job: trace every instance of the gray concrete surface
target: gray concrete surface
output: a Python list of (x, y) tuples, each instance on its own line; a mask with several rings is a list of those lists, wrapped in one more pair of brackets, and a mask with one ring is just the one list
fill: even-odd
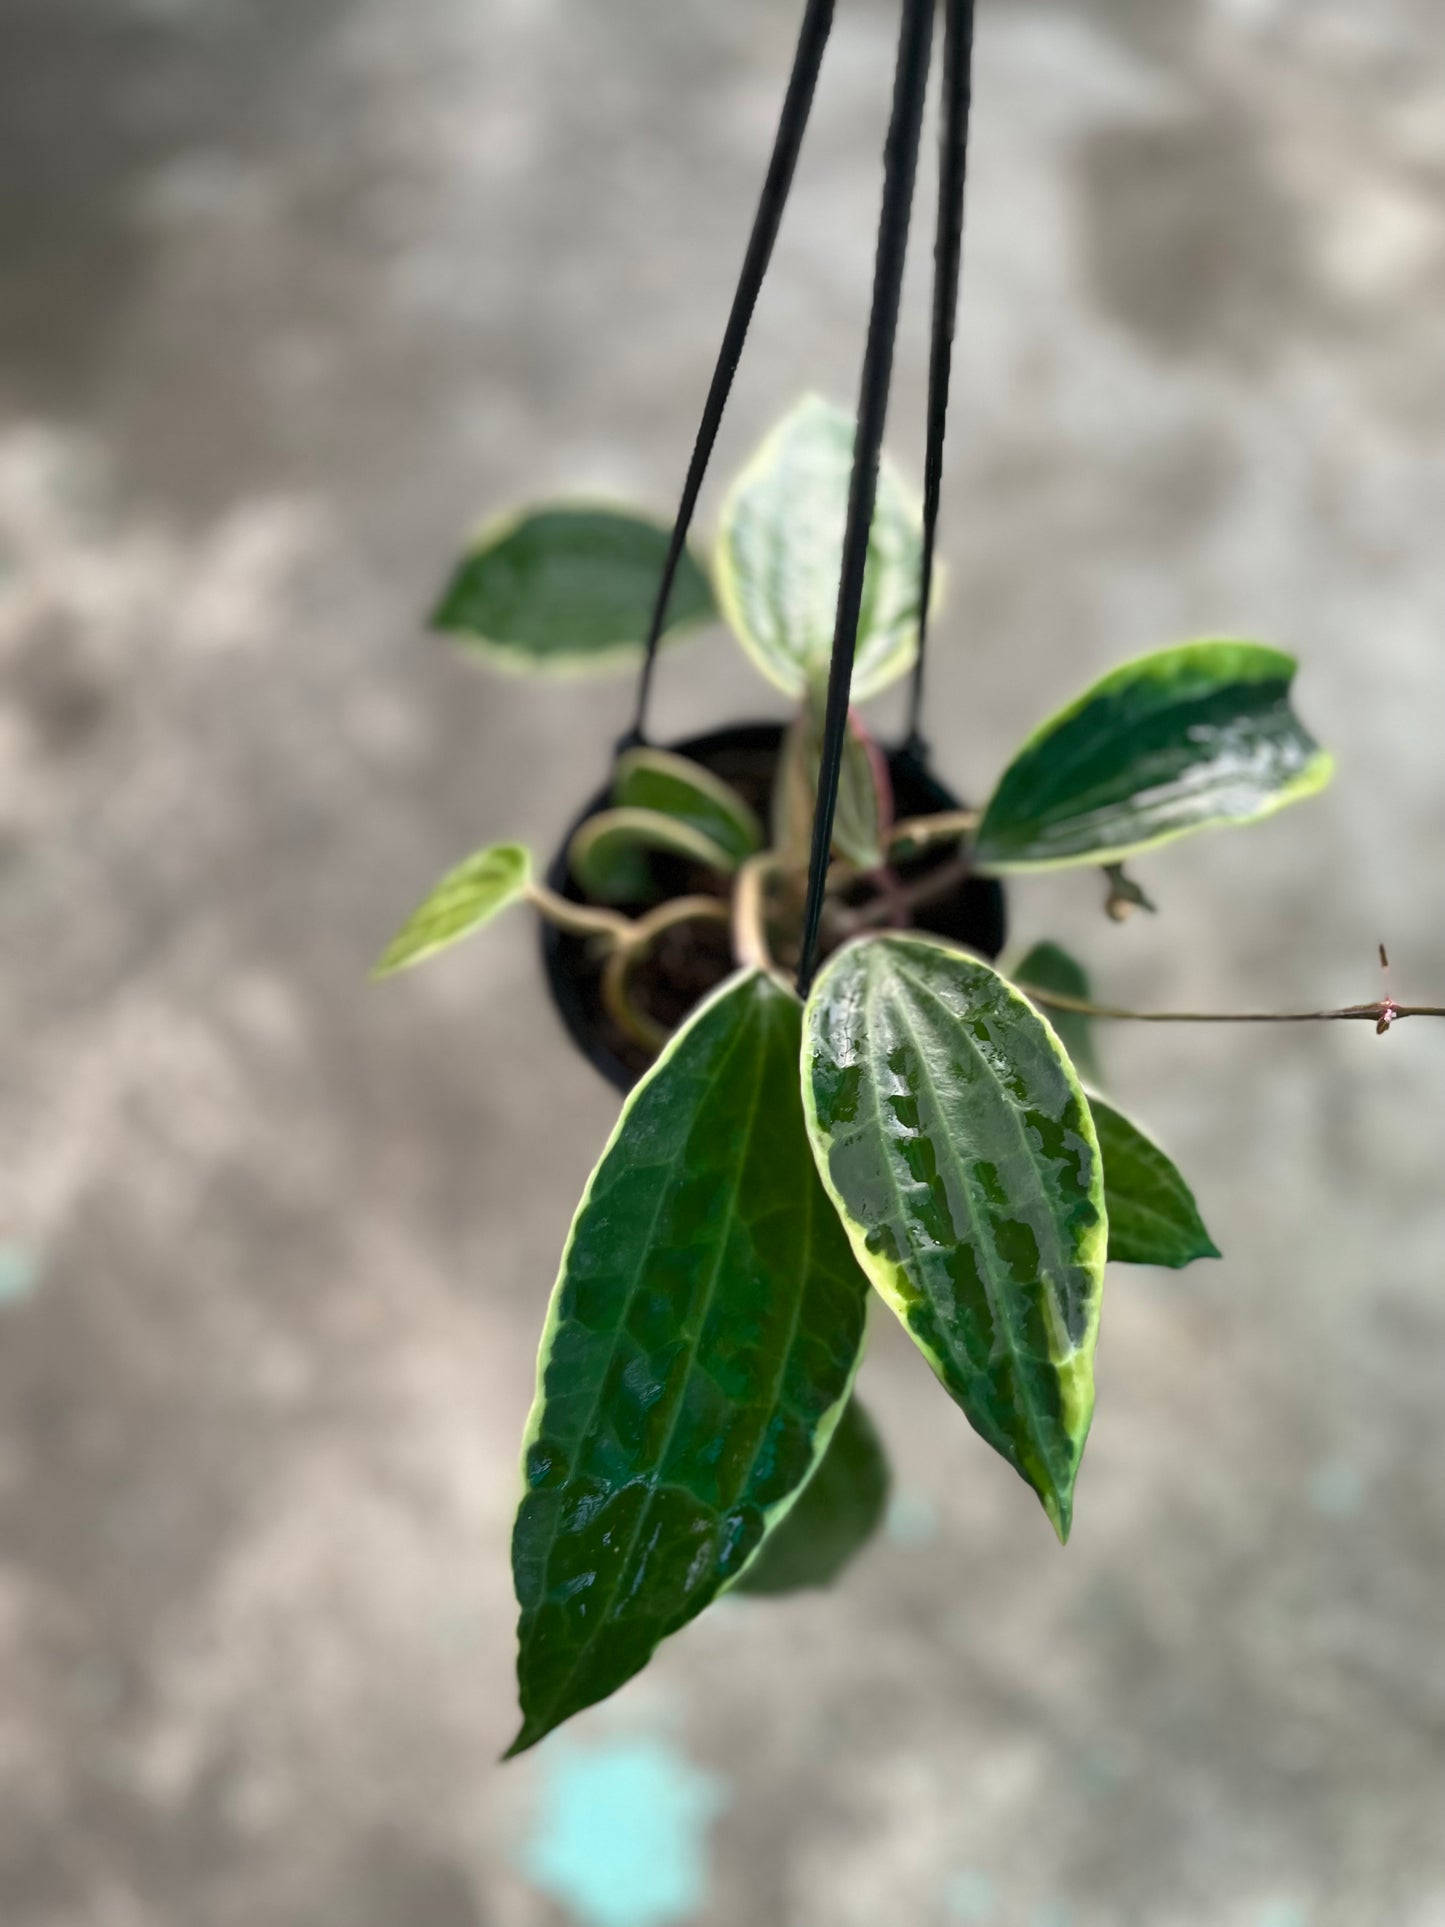
[[(0, 1921), (6, 1927), (637, 1927), (685, 1915), (709, 1927), (1439, 1927), (1445, 1919), (1444, 1031), (1168, 1032), (1110, 1038), (1119, 1088), (1192, 1172), (1226, 1264), (1110, 1279), (1096, 1420), (1069, 1551), (884, 1328), (864, 1380), (899, 1468), (893, 1531), (833, 1597), (718, 1610), (560, 1749), (498, 1769), (512, 1714), (507, 1534), (535, 1337), (570, 1209), (613, 1108), (547, 1010), (524, 918), (405, 982), (368, 989), (367, 960), (431, 875), (489, 834), (551, 840), (601, 768), (626, 692), (490, 681), (421, 635), (419, 619), (465, 526), (494, 505), (564, 484), (607, 485), (665, 505), (678, 484), (788, 54), (794, 7), (766, 0), (0, 0), (0, 1577)], [(982, 9), (967, 287), (944, 545), (952, 576), (931, 718), (942, 768), (975, 795), (1039, 713), (1114, 659), (1196, 632), (1261, 634), (1305, 657), (1300, 703), (1341, 762), (1327, 798), (1234, 839), (1202, 840), (1139, 867), (1165, 914), (1116, 931), (1079, 880), (1016, 892), (1016, 931), (1069, 938), (1123, 997), (1286, 1004), (1372, 996), (1383, 937), (1402, 993), (1445, 994), (1445, 44), (1440, 0), (994, 0)], [(725, 438), (725, 470), (805, 383), (848, 397), (856, 381), (892, 23), (884, 0), (845, 0), (808, 160)], [(698, 1905), (550, 1895), (537, 1834), (558, 1768), (643, 1736), (711, 1791)], [(671, 658), (661, 692), (669, 727), (767, 708), (720, 637)], [(926, 247), (917, 248), (892, 445), (919, 440)]]

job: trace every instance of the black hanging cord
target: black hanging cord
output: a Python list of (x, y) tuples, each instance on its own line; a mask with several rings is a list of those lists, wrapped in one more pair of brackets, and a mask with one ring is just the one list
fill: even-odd
[(903, 0), (892, 116), (884, 156), (884, 183), (871, 313), (863, 366), (858, 423), (844, 541), (842, 571), (828, 686), (798, 979), (799, 994), (806, 996), (813, 978), (847, 725), (850, 689), (892, 372), (911, 207), (914, 193), (931, 49), (934, 0)]
[(833, 22), (836, 0), (808, 0), (773, 151), (695, 445), (649, 628), (633, 721), (618, 747), (627, 748), (645, 742), (645, 726), (658, 650), (674, 583), (702, 485), (783, 216), (814, 97), (821, 63)]
[(935, 541), (942, 486), (944, 449), (960, 279), (968, 144), (971, 106), (975, 0), (944, 0), (945, 38), (939, 193), (935, 247), (935, 269), (929, 381), (919, 645), (911, 686), (905, 751), (921, 761), (925, 751), (921, 728), (930, 604), (934, 575)]

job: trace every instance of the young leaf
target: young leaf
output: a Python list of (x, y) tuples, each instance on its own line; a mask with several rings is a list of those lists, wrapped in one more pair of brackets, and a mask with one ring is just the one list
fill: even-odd
[[(887, 762), (853, 710), (849, 712), (831, 845), (835, 854), (864, 872), (879, 869), (886, 861), (885, 841), (892, 821), (892, 794)], [(785, 736), (777, 771), (773, 803), (775, 845), (805, 868), (820, 780), (826, 687), (813, 681)]]
[(816, 983), (805, 1014), (804, 1103), (818, 1166), (863, 1266), (976, 1429), (1035, 1487), (1061, 1539), (1069, 1534), (1074, 1484), (1093, 1409), (1093, 1366), (1106, 1247), (1102, 1167), (1089, 1108), (1071, 1065), (1039, 1014), (989, 966), (929, 939), (889, 936), (856, 943), (835, 954)]
[(844, 1409), (862, 1343), (867, 1287), (817, 1178), (805, 1133), (797, 1073), (802, 1011), (793, 995), (760, 971), (736, 974), (696, 1011), (630, 1097), (575, 1217), (549, 1313), (524, 1457), (525, 1488), (514, 1536), (522, 1723), (514, 1753), (637, 1674), (660, 1641), (695, 1617), (740, 1570), (810, 1477)]
[(671, 855), (727, 875), (737, 867), (736, 858), (709, 836), (682, 819), (655, 810), (630, 808), (602, 811), (587, 819), (576, 832), (569, 847), (569, 868), (578, 885), (593, 902), (611, 904), (644, 902), (657, 893), (647, 860), (650, 851)]
[(994, 872), (1112, 863), (1205, 827), (1254, 821), (1320, 790), (1331, 778), (1333, 762), (1301, 725), (1288, 700), (1297, 663), (1279, 651), (1246, 642), (1204, 641), (1160, 651), (1118, 668), (1041, 727), (1022, 749), (1003, 777), (982, 819), (975, 854), (980, 867)]
[(1192, 1193), (1173, 1161), (1129, 1118), (1101, 1098), (1091, 1095), (1090, 1104), (1103, 1160), (1110, 1261), (1154, 1265), (1178, 1270), (1200, 1258), (1217, 1258), (1221, 1255), (1205, 1228)]
[(612, 799), (616, 806), (657, 811), (680, 820), (706, 835), (739, 863), (763, 847), (763, 829), (752, 809), (731, 786), (691, 759), (663, 750), (641, 747), (623, 753), (617, 760)]
[[(1081, 965), (1068, 953), (1050, 940), (1036, 944), (1009, 976), (1027, 995), (1032, 987), (1085, 1001), (1091, 1000), (1090, 979)], [(1102, 1079), (1094, 1044), (1091, 1019), (1081, 1014), (1047, 1007), (1044, 1013), (1058, 1035), (1083, 1082), (1096, 1086)]]
[(757, 1595), (771, 1595), (830, 1586), (878, 1528), (886, 1509), (891, 1480), (886, 1456), (873, 1423), (855, 1396), (847, 1405), (824, 1455), (796, 1503), (771, 1532), (732, 1590)]
[(402, 970), (443, 949), (490, 921), (497, 913), (524, 894), (531, 879), (531, 856), (522, 846), (505, 844), (479, 851), (448, 873), (392, 940), (373, 969), (372, 976), (378, 979)]
[[(716, 567), (719, 602), (744, 648), (764, 676), (789, 695), (798, 696), (826, 669), (833, 641), (855, 433), (854, 417), (816, 396), (806, 397), (774, 431), (733, 486), (723, 508)], [(880, 471), (852, 687), (853, 700), (862, 702), (907, 672), (917, 653), (922, 539), (922, 511), (887, 460)]]
[[(432, 623), (503, 666), (522, 671), (590, 672), (626, 665), (644, 644), (667, 552), (670, 530), (652, 518), (628, 509), (566, 502), (523, 511), (484, 529), (458, 567)], [(716, 613), (708, 580), (691, 553), (682, 557), (670, 604), (666, 638), (712, 620)]]

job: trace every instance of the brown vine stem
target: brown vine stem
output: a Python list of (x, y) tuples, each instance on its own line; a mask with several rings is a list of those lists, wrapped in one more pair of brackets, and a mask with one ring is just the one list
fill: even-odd
[(978, 828), (982, 813), (972, 809), (936, 813), (930, 816), (906, 819), (894, 825), (888, 840), (891, 851), (905, 844), (919, 850), (940, 841), (956, 841)]
[(842, 934), (849, 936), (890, 923), (897, 924), (900, 915), (933, 901), (967, 880), (971, 873), (971, 864), (968, 855), (962, 855), (939, 866), (926, 874), (853, 911), (839, 912), (836, 926)]
[(535, 879), (527, 885), (526, 897), (546, 919), (572, 936), (607, 936), (616, 946), (632, 943), (643, 926), (618, 912), (576, 902), (563, 897)]
[(627, 936), (618, 942), (605, 961), (600, 988), (603, 1005), (622, 1030), (644, 1049), (658, 1052), (666, 1042), (670, 1032), (632, 1004), (628, 994), (628, 980), (632, 970), (659, 936), (675, 925), (698, 920), (729, 922), (733, 913), (729, 904), (715, 897), (693, 896), (670, 900), (629, 926)]
[(1293, 1012), (1174, 1012), (1144, 1011), (1099, 1004), (1022, 982), (1017, 987), (1039, 1005), (1094, 1018), (1155, 1023), (1292, 1023), (1346, 1021), (1373, 1021), (1382, 1034), (1397, 1021), (1409, 1017), (1445, 1018), (1445, 1007), (1402, 1005), (1388, 998), (1365, 1004), (1334, 1009)]
[(765, 851), (746, 859), (737, 874), (732, 909), (734, 951), (739, 964), (775, 974), (779, 968), (769, 947), (766, 924), (768, 883), (781, 867), (778, 852)]

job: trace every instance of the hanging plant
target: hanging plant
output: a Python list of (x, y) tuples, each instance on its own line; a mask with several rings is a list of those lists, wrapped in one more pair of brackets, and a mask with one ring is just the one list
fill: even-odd
[[(543, 1335), (513, 1550), (520, 1619), (521, 1750), (637, 1674), (657, 1646), (728, 1589), (782, 1592), (830, 1582), (878, 1524), (889, 1480), (878, 1436), (852, 1393), (875, 1289), (976, 1431), (1020, 1473), (1065, 1541), (1094, 1401), (1093, 1366), (1106, 1261), (1179, 1267), (1217, 1254), (1183, 1175), (1144, 1129), (1103, 1095), (1093, 1022), (1371, 1020), (1380, 1031), (1419, 1011), (1387, 999), (1338, 1011), (1245, 1016), (1127, 1011), (1094, 1003), (1082, 967), (1050, 943), (1003, 968), (1006, 876), (1075, 866), (1100, 870), (1111, 916), (1150, 906), (1124, 863), (1187, 834), (1254, 822), (1323, 788), (1333, 767), (1293, 709), (1294, 659), (1254, 641), (1197, 640), (1124, 663), (1044, 722), (1005, 765), (981, 810), (966, 810), (931, 774), (919, 730), (959, 267), (972, 31), (971, 0), (946, 0), (944, 120), (927, 453), (921, 502), (881, 452), (932, 32), (933, 0), (904, 0), (873, 304), (858, 416), (809, 396), (772, 433), (728, 493), (711, 559), (687, 546), (695, 505), (790, 183), (832, 14), (831, 0), (809, 0), (773, 160), (675, 526), (594, 502), (534, 507), (487, 528), (460, 563), (435, 620), (461, 644), (514, 671), (583, 671), (642, 656), (637, 715), (610, 772), (544, 875), (515, 843), (480, 850), (446, 875), (381, 956), (380, 976), (412, 966), (525, 901), (542, 913), (547, 975), (568, 1029), (627, 1099), (573, 1220)], [(758, 672), (795, 704), (790, 723), (748, 725), (661, 749), (644, 732), (652, 678), (663, 642), (721, 614)], [(899, 749), (881, 747), (856, 707), (910, 677), (912, 729)]]

